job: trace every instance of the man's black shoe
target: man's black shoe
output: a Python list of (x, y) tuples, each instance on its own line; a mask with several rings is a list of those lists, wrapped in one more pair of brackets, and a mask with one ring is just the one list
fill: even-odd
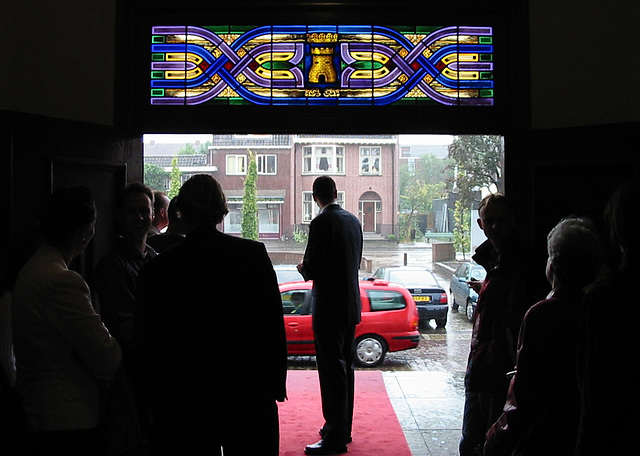
[(312, 445), (307, 445), (305, 449), (305, 455), (329, 455), (342, 454), (348, 452), (346, 445), (331, 445), (324, 441), (325, 440), (321, 440)]
[[(347, 444), (353, 443), (352, 442), (352, 437), (351, 435), (347, 438), (346, 443)], [(320, 428), (319, 433), (320, 436), (323, 437), (324, 437), (324, 428)]]

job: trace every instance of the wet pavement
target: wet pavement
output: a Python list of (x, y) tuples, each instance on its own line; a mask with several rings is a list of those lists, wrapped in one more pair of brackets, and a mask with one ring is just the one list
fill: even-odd
[(461, 433), (462, 415), (464, 404), (464, 378), (471, 334), (471, 325), (464, 314), (454, 313), (450, 311), (446, 328), (441, 330), (432, 329), (422, 330), (422, 339), (418, 348), (404, 352), (390, 353), (381, 367), (389, 395), (412, 452), (413, 456), (447, 456), (458, 455), (458, 445)]
[[(449, 456), (458, 455), (458, 443), (460, 438), (464, 400), (464, 377), (471, 335), (471, 324), (463, 313), (450, 311), (446, 328), (436, 330), (433, 321), (430, 327), (421, 330), (422, 340), (416, 349), (387, 354), (385, 361), (377, 368), (382, 371), (389, 396), (414, 456)], [(456, 263), (442, 264), (432, 264), (431, 245), (426, 243), (396, 244), (380, 241), (365, 243), (363, 256), (372, 261), (372, 271), (383, 265), (401, 265), (405, 263), (411, 266), (425, 266), (431, 268), (443, 287), (448, 291), (449, 277)], [(289, 358), (289, 369), (316, 369), (314, 357), (303, 356)], [(290, 245), (265, 243), (269, 251), (304, 251), (304, 244)], [(380, 455), (392, 456), (392, 452), (384, 451)], [(362, 272), (364, 278), (368, 273)]]

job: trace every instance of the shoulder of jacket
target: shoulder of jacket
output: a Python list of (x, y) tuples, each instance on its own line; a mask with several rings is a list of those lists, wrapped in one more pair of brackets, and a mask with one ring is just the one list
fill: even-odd
[(62, 285), (67, 286), (80, 287), (78, 288), (88, 289), (88, 285), (82, 276), (78, 273), (76, 271), (64, 268), (60, 268), (52, 273), (48, 284), (49, 287), (54, 287)]

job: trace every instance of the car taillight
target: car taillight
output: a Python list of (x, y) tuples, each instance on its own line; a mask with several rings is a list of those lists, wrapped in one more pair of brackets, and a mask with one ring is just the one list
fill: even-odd
[(440, 297), (440, 301), (438, 302), (445, 304), (443, 303), (448, 303), (447, 293), (442, 293)]
[(419, 318), (416, 316), (411, 319), (410, 324), (411, 330), (413, 331), (417, 330), (419, 322)]

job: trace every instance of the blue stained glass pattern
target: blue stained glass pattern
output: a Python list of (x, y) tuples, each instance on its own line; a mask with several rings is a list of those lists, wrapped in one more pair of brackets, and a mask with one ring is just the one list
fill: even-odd
[(359, 105), (423, 104), (457, 106), (492, 106), (494, 102), (494, 60), (493, 31), (491, 27), (472, 26), (424, 27), (395, 27), (352, 25), (277, 25), (253, 27), (201, 26), (156, 26), (152, 28), (151, 59), (151, 105), (241, 104), (272, 105)]

